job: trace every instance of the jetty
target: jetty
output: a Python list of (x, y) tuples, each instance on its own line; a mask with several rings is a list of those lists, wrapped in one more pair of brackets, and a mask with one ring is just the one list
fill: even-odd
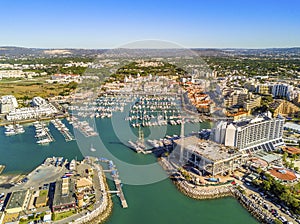
[(116, 193), (120, 199), (121, 204), (123, 208), (127, 208), (128, 206), (127, 201), (126, 201), (124, 193), (123, 194), (121, 179), (120, 181), (118, 171), (117, 169), (113, 162), (113, 161), (105, 159), (106, 160), (100, 159), (100, 161), (109, 163), (108, 164), (109, 168), (108, 170), (104, 170), (104, 172), (109, 173), (110, 173), (116, 187), (116, 190), (109, 190), (108, 193)]
[(58, 119), (54, 119), (56, 120), (51, 120), (51, 122), (55, 127), (64, 137), (66, 142), (71, 141), (76, 139), (74, 137), (64, 123), (62, 123), (62, 121)]
[(87, 121), (79, 121), (78, 118), (74, 117), (72, 117), (73, 127), (77, 129), (86, 137), (98, 136), (98, 134), (90, 125)]
[(41, 123), (37, 121), (33, 123), (33, 124), (35, 128), (36, 133), (35, 137), (37, 138), (37, 144), (39, 144), (43, 145), (48, 144), (54, 141), (55, 140), (51, 134), (49, 129), (46, 127), (44, 123)]
[(140, 127), (139, 128), (139, 137), (137, 141), (135, 142), (130, 141), (130, 140), (128, 141), (129, 147), (135, 151), (135, 152), (139, 153), (148, 154), (152, 153), (152, 150), (146, 150), (146, 147), (144, 143), (144, 134)]

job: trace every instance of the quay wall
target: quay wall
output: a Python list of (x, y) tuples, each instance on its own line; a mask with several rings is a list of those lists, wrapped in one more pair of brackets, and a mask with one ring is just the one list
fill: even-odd
[(95, 165), (95, 167), (97, 171), (99, 177), (100, 183), (101, 188), (104, 192), (100, 200), (100, 206), (98, 207), (90, 213), (80, 218), (79, 218), (72, 222), (72, 223), (76, 224), (91, 223), (103, 223), (108, 219), (112, 212), (113, 207), (113, 203), (111, 197), (109, 193), (107, 193), (109, 189), (107, 184), (105, 175), (103, 169), (99, 166), (101, 165)]
[[(248, 197), (242, 193), (234, 186), (230, 184), (221, 185), (217, 186), (211, 186), (207, 187), (205, 186), (201, 187), (201, 190), (194, 188), (194, 185), (190, 184), (185, 180), (179, 180), (175, 178), (170, 178), (179, 191), (185, 195), (191, 198), (199, 200), (215, 199), (219, 198), (228, 197), (232, 197), (236, 198), (241, 205), (246, 209), (247, 209), (249, 213), (261, 223), (269, 223), (273, 220), (271, 216), (261, 207)], [(165, 159), (163, 158), (158, 161), (162, 168), (167, 172), (169, 176), (174, 172), (174, 169), (170, 163)]]

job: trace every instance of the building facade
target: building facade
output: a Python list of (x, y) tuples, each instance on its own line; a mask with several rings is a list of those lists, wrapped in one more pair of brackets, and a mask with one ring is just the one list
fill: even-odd
[(289, 98), (289, 97), (292, 91), (293, 91), (293, 87), (287, 84), (283, 83), (277, 83), (279, 84), (274, 84), (272, 88), (272, 93), (273, 97), (286, 98), (290, 99)]
[(9, 121), (14, 121), (30, 119), (34, 119), (42, 117), (49, 117), (58, 112), (54, 105), (53, 105), (42, 98), (40, 97), (34, 97), (31, 104), (34, 106), (32, 107), (26, 107), (15, 109), (11, 111), (6, 115), (6, 119)]
[(229, 123), (224, 121), (219, 122), (214, 130), (214, 134), (213, 139), (218, 143), (237, 148), (240, 150), (245, 150), (249, 152), (261, 150), (271, 151), (275, 149), (275, 147), (280, 146), (284, 144), (282, 138), (284, 124), (284, 120), (282, 117), (272, 118), (270, 111), (269, 113), (257, 116), (253, 119), (247, 119)]
[(26, 190), (22, 191), (17, 191), (12, 193), (9, 199), (5, 210), (7, 214), (8, 213), (17, 213), (28, 210), (27, 209), (27, 207), (30, 199), (30, 195), (29, 190)]
[(175, 140), (174, 148), (174, 155), (178, 158), (181, 165), (189, 164), (197, 169), (204, 175), (225, 175), (231, 173), (243, 164), (243, 154), (236, 150), (231, 147), (224, 146), (211, 141), (202, 140), (195, 136), (191, 136)]
[(76, 208), (75, 189), (75, 184), (68, 178), (64, 178), (61, 180), (57, 181), (55, 185), (55, 189), (52, 207), (52, 212), (61, 212), (70, 210)]
[(292, 103), (288, 101), (284, 100), (275, 100), (274, 102), (270, 104), (270, 109), (271, 107), (274, 111), (274, 116), (281, 115), (286, 116), (291, 115), (295, 115), (295, 114), (300, 112), (300, 108)]
[(0, 113), (8, 113), (13, 110), (17, 108), (18, 106), (18, 104), (16, 98), (12, 95), (5, 95), (0, 98)]

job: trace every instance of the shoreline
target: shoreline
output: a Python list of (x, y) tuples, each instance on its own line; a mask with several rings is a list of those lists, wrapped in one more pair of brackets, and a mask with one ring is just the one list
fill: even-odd
[(212, 200), (222, 198), (231, 197), (236, 199), (239, 203), (242, 206), (257, 220), (261, 223), (269, 223), (272, 217), (265, 213), (254, 203), (245, 195), (240, 192), (237, 188), (230, 184), (226, 184), (217, 186), (205, 186), (201, 187), (201, 192), (193, 187), (185, 180), (179, 180), (175, 178), (172, 178), (171, 172), (172, 170), (169, 163), (166, 159), (162, 158), (157, 161), (161, 166), (167, 173), (170, 179), (173, 183), (179, 192), (180, 192), (186, 196), (196, 200)]
[(101, 201), (101, 205), (93, 210), (91, 213), (84, 216), (72, 222), (70, 222), (75, 224), (94, 223), (105, 223), (112, 213), (113, 206), (113, 202), (111, 198), (111, 195), (108, 193), (109, 189), (105, 174), (102, 168), (102, 166), (94, 164), (95, 166), (94, 167), (97, 171), (99, 175), (99, 179), (102, 191), (105, 192), (101, 198), (100, 201)]
[(70, 115), (64, 114), (62, 115), (58, 115), (54, 117), (47, 117), (36, 119), (31, 119), (15, 121), (1, 121), (0, 123), (0, 127), (3, 126), (4, 126), (17, 123), (19, 124), (23, 124), (32, 123), (36, 121), (50, 121), (50, 120), (58, 118), (59, 119), (65, 118), (69, 116)]

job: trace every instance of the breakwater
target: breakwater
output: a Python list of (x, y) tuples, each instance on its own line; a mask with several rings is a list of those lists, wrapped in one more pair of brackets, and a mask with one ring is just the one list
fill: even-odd
[(271, 223), (273, 220), (269, 213), (254, 201), (252, 200), (246, 195), (240, 192), (241, 191), (231, 184), (227, 184), (215, 186), (214, 185), (210, 186), (195, 187), (195, 185), (191, 184), (186, 180), (181, 177), (174, 175), (176, 171), (172, 164), (164, 158), (160, 158), (158, 162), (167, 173), (178, 190), (188, 197), (199, 200), (215, 199), (220, 198), (228, 197), (232, 197), (236, 198), (241, 205), (254, 217), (261, 223)]

